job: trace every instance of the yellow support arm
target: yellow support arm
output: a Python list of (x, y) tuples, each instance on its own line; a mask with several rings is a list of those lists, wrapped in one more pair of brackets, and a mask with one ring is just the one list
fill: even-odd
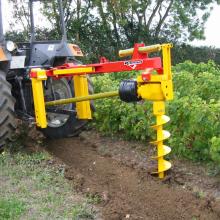
[[(75, 97), (89, 96), (88, 79), (86, 75), (85, 75), (76, 75), (73, 77), (74, 83), (74, 87)], [(92, 119), (92, 117), (90, 105), (90, 101), (83, 101), (81, 102), (76, 102), (76, 107), (77, 115), (78, 119)]]
[(33, 69), (32, 72), (36, 72), (37, 77), (31, 79), (32, 83), (32, 90), (33, 94), (34, 104), (35, 113), (36, 123), (38, 127), (45, 128), (47, 127), (47, 123), (45, 106), (44, 95), (42, 81), (46, 80), (47, 79), (46, 72), (45, 70), (37, 69)]

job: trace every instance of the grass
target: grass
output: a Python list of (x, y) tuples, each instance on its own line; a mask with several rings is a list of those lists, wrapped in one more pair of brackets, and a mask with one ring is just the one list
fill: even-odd
[(100, 195), (98, 194), (93, 194), (89, 193), (86, 195), (87, 201), (89, 204), (100, 204), (102, 201), (102, 199)]
[(64, 173), (65, 165), (55, 164), (50, 155), (44, 152), (39, 152), (30, 154), (22, 153), (16, 153), (12, 154), (6, 152), (0, 155), (0, 219), (71, 219), (75, 220), (84, 219), (94, 219), (95, 212), (87, 199), (75, 193), (71, 185), (64, 177)]
[(22, 213), (26, 211), (26, 205), (24, 203), (17, 199), (12, 197), (13, 198), (7, 198), (9, 199), (4, 198), (0, 198), (0, 219), (17, 219)]
[(84, 219), (94, 219), (94, 216), (91, 210), (89, 209), (88, 209), (87, 205), (83, 204), (81, 205), (75, 205), (72, 210), (72, 216), (73, 220)]

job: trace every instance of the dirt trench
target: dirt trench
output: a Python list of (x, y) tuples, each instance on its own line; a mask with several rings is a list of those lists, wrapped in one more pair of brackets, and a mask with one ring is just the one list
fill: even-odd
[[(102, 212), (103, 219), (108, 220), (130, 219), (135, 220), (152, 220), (156, 219), (161, 220), (173, 220), (180, 219), (195, 220), (199, 219), (210, 220), (220, 219), (220, 215), (219, 208), (215, 209), (211, 200), (206, 198), (199, 197), (186, 189), (161, 181), (147, 173), (145, 169), (135, 168), (122, 163), (107, 154), (104, 157), (97, 149), (97, 145), (92, 142), (83, 140), (79, 137), (73, 138), (47, 141), (47, 147), (48, 151), (63, 161), (67, 166), (65, 173), (66, 178), (73, 182), (76, 189), (86, 194), (95, 195), (100, 196), (101, 200), (99, 206)], [(108, 148), (112, 146), (108, 143)]]

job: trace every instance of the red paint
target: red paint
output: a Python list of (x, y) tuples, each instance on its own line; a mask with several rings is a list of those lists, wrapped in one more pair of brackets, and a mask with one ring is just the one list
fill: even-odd
[[(134, 51), (131, 60), (119, 61), (112, 62), (108, 61), (105, 57), (101, 57), (100, 62), (100, 63), (84, 65), (76, 65), (72, 63), (67, 63), (61, 66), (60, 66), (46, 70), (46, 75), (49, 77), (61, 78), (64, 77), (69, 77), (74, 74), (59, 75), (59, 76), (54, 75), (54, 70), (61, 69), (70, 69), (75, 68), (90, 67), (94, 67), (94, 72), (88, 73), (86, 73), (87, 75), (94, 74), (110, 73), (115, 72), (132, 71), (145, 70), (145, 71), (142, 75), (142, 79), (150, 80), (150, 73), (146, 73), (146, 70), (152, 70), (150, 71), (156, 70), (159, 74), (163, 74), (162, 62), (160, 57), (157, 57), (149, 58), (147, 53), (139, 53), (137, 48), (145, 46), (144, 44), (135, 44), (134, 47)], [(35, 70), (34, 72), (30, 72), (30, 77), (33, 78), (37, 78), (37, 74)]]

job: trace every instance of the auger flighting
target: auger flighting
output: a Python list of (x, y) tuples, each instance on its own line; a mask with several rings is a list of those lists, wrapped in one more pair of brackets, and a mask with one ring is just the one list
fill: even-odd
[(163, 129), (163, 125), (167, 123), (171, 119), (167, 116), (163, 114), (165, 114), (165, 103), (162, 101), (155, 101), (153, 104), (153, 113), (156, 117), (156, 125), (150, 126), (157, 131), (157, 138), (156, 140), (151, 142), (153, 144), (157, 146), (157, 156), (156, 156), (152, 158), (158, 160), (158, 170), (152, 173), (157, 173), (159, 177), (160, 178), (164, 178), (164, 172), (171, 168), (171, 163), (165, 160), (164, 161), (164, 156), (165, 156), (171, 152), (171, 148), (163, 144), (163, 141), (169, 138), (170, 137), (170, 133), (168, 131), (164, 130)]

